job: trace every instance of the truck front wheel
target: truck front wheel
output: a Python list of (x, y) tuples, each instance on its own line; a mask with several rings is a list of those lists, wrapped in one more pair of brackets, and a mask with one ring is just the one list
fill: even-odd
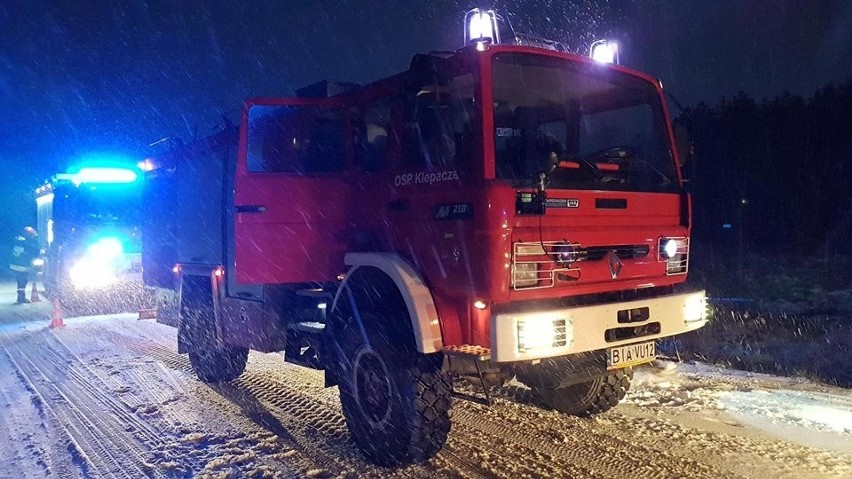
[[(383, 466), (396, 466), (422, 462), (430, 458), (440, 450), (446, 441), (450, 427), (451, 384), (448, 376), (442, 369), (442, 357), (438, 354), (427, 355), (417, 352), (406, 338), (385, 329), (383, 325), (394, 323), (364, 310), (356, 319), (351, 314), (336, 338), (338, 346), (338, 373), (341, 402), (348, 427), (358, 447), (374, 462)], [(408, 318), (394, 318), (405, 322)], [(356, 324), (363, 319), (364, 325)]]
[(557, 389), (533, 388), (534, 392), (547, 406), (564, 413), (579, 416), (590, 416), (602, 413), (617, 405), (625, 396), (633, 377), (632, 367), (610, 372), (605, 376), (589, 381)]

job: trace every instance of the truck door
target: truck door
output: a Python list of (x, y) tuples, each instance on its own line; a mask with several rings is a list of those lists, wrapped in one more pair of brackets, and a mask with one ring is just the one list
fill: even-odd
[(391, 165), (394, 175), (387, 209), (388, 225), (392, 225), (392, 232), (399, 242), (397, 248), (410, 254), (418, 267), (426, 271), (430, 277), (443, 279), (435, 288), (441, 288), (445, 284), (465, 291), (476, 277), (481, 277), (472, 261), (478, 256), (468, 246), (478, 244), (473, 230), (474, 186), (472, 171), (477, 160), (477, 111), (474, 100), (474, 84), (472, 75), (462, 75), (441, 86), (429, 84), (406, 96), (402, 114), (401, 153)]
[(259, 284), (315, 282), (332, 281), (343, 269), (343, 256), (348, 248), (348, 240), (351, 229), (347, 207), (352, 186), (347, 178), (348, 150), (346, 130), (347, 126), (340, 103), (334, 99), (285, 98), (249, 100), (244, 110), (240, 139), (234, 198), (236, 265), (238, 282)]

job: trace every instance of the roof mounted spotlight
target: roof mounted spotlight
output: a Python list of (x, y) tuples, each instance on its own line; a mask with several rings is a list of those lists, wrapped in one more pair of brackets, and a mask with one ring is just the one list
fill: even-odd
[(602, 63), (610, 63), (619, 64), (619, 52), (618, 45), (616, 42), (609, 40), (599, 40), (592, 43), (590, 47), (590, 57), (596, 61)]
[(465, 45), (475, 45), (478, 51), (483, 51), (487, 49), (489, 45), (500, 43), (497, 21), (497, 16), (494, 10), (482, 10), (478, 8), (474, 8), (466, 13), (464, 23), (464, 35)]

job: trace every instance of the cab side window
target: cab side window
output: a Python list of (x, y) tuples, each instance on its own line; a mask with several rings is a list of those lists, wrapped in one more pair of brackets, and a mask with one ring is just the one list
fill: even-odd
[(475, 139), (475, 110), (474, 95), (475, 87), (472, 75), (465, 75), (454, 78), (448, 85), (426, 85), (415, 94), (407, 98), (405, 109), (405, 127), (403, 136), (405, 165), (410, 168), (432, 170), (458, 169), (470, 163)]
[(292, 173), (305, 175), (341, 171), (345, 166), (345, 142), (343, 117), (340, 111), (323, 107), (290, 105), (279, 106), (255, 105), (250, 108), (247, 151), (247, 165), (250, 172)]
[(389, 138), (391, 127), (391, 103), (388, 99), (365, 106), (358, 128), (356, 153), (358, 162), (365, 171), (373, 172), (383, 170), (387, 163)]

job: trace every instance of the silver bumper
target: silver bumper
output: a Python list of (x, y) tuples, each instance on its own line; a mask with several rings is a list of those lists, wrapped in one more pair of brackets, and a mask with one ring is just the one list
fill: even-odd
[[(688, 332), (704, 326), (707, 321), (705, 290), (633, 301), (560, 309), (498, 314), (491, 317), (491, 359), (498, 362), (512, 362), (555, 357), (647, 341)], [(625, 331), (644, 329), (645, 333), (639, 337), (615, 338), (614, 330)], [(632, 316), (634, 311), (641, 315), (640, 320)]]

